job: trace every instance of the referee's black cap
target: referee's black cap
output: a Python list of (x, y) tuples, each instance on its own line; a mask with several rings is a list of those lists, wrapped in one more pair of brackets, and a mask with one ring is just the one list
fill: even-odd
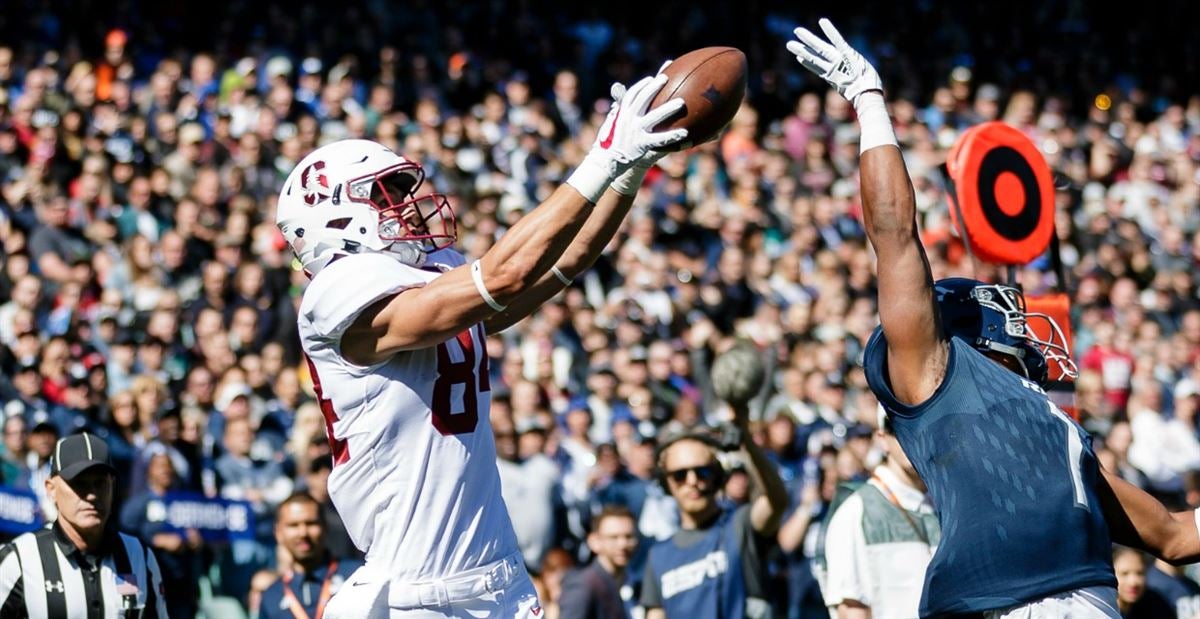
[(52, 459), (51, 474), (60, 476), (65, 480), (70, 481), (83, 472), (94, 467), (102, 467), (115, 476), (116, 470), (111, 462), (107, 445), (105, 441), (89, 433), (82, 433), (68, 436), (59, 440), (56, 445)]

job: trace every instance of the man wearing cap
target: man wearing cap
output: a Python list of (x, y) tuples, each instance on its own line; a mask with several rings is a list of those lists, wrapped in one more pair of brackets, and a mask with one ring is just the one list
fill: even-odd
[(107, 526), (111, 512), (115, 475), (106, 444), (94, 435), (84, 433), (69, 436), (58, 441), (52, 454), (51, 476), (44, 485), (58, 512), (58, 517), (50, 527), (22, 535), (0, 550), (0, 616), (44, 618), (82, 617), (95, 618), (117, 616), (164, 619), (167, 615), (161, 592), (161, 574), (154, 555), (135, 538), (118, 532)]

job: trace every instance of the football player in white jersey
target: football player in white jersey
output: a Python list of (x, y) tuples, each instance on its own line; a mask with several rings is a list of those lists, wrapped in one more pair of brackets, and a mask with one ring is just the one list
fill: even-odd
[(421, 167), (379, 144), (364, 140), (344, 140), (321, 147), (302, 160), (284, 182), (277, 210), (277, 224), (311, 279), (299, 309), (299, 331), (336, 461), (328, 483), (331, 496), (355, 544), (366, 553), (366, 562), (329, 602), (325, 617), (539, 617), (542, 611), (524, 565), (501, 494), (493, 436), (488, 421), (490, 402), (485, 334), (506, 328), (535, 310), (593, 262), (621, 224), (647, 169), (661, 156), (659, 150), (685, 140), (686, 129), (657, 132), (652, 128), (683, 107), (679, 98), (649, 110), (651, 101), (668, 79), (660, 73), (628, 88), (613, 85), (614, 106), (582, 164), (545, 202), (525, 216), (472, 264), (450, 246), (456, 241), (455, 217), (445, 195), (419, 192), (425, 175)]

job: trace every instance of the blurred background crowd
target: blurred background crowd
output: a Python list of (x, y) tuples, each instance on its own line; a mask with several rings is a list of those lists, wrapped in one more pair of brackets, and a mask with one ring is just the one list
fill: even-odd
[[(705, 377), (713, 354), (740, 338), (754, 342), (770, 365), (772, 379), (752, 408), (755, 433), (776, 461), (793, 497), (784, 538), (769, 555), (778, 614), (817, 617), (823, 606), (809, 567), (822, 513), (839, 481), (861, 479), (880, 457), (870, 435), (876, 408), (857, 360), (876, 321), (875, 265), (860, 223), (854, 111), (800, 68), (782, 46), (794, 26), (829, 14), (880, 69), (917, 196), (923, 233), (935, 275), (1002, 276), (967, 259), (949, 221), (942, 164), (958, 133), (978, 122), (1002, 119), (1030, 135), (1054, 169), (1066, 283), (1041, 259), (1019, 273), (1027, 293), (1063, 286), (1072, 296), (1078, 410), (1107, 467), (1180, 507), (1200, 505), (1200, 458), (1196, 414), (1200, 398), (1200, 102), (1197, 40), (1187, 32), (1195, 6), (1181, 2), (1131, 15), (1081, 1), (1008, 3), (1005, 14), (963, 3), (901, 2), (853, 16), (827, 4), (658, 2), (653, 22), (630, 1), (572, 7), (541, 1), (362, 3), (209, 2), (193, 15), (189, 3), (15, 1), (0, 21), (0, 396), (3, 406), (3, 484), (41, 491), (55, 437), (86, 429), (106, 438), (119, 467), (120, 526), (156, 544), (171, 592), (252, 601), (249, 575), (275, 564), (274, 508), (294, 490), (306, 489), (327, 505), (333, 553), (355, 554), (324, 494), (330, 451), (296, 335), (296, 308), (307, 281), (273, 223), (276, 192), (295, 163), (316, 146), (348, 136), (375, 139), (425, 166), (427, 185), (453, 197), (462, 252), (475, 257), (554, 188), (583, 157), (607, 108), (608, 84), (647, 75), (665, 59), (704, 45), (734, 45), (747, 52), (751, 74), (748, 100), (720, 141), (665, 158), (648, 176), (625, 227), (593, 269), (533, 317), (488, 339), (499, 466), (526, 560), (552, 610), (563, 570), (588, 559), (583, 540), (591, 514), (611, 502), (628, 505), (645, 540), (663, 539), (677, 527), (673, 504), (653, 480), (654, 437), (663, 429), (710, 424), (716, 407)], [(171, 488), (250, 502), (259, 521), (254, 539), (210, 544), (193, 535), (154, 537), (145, 502)], [(746, 479), (733, 462), (725, 500), (747, 501)]]

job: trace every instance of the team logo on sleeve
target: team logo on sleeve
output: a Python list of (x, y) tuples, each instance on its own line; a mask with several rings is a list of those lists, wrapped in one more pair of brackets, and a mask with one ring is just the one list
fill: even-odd
[(317, 161), (304, 169), (300, 177), (300, 185), (305, 203), (310, 206), (322, 202), (330, 197), (331, 193), (327, 177), (323, 171), (326, 166), (325, 161)]

